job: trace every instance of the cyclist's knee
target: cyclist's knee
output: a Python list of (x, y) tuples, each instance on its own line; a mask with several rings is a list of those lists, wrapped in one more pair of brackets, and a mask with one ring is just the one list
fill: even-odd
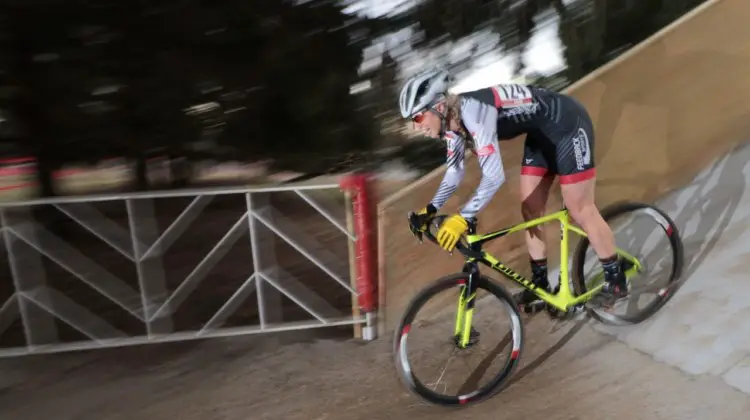
[(570, 203), (566, 203), (566, 206), (571, 217), (578, 223), (582, 225), (586, 225), (588, 221), (593, 220), (600, 216), (598, 209), (594, 203), (587, 200), (581, 200)]
[(586, 180), (579, 182), (565, 184), (561, 183), (561, 190), (564, 203), (570, 215), (580, 223), (582, 223), (599, 212), (595, 205), (594, 192), (594, 180)]

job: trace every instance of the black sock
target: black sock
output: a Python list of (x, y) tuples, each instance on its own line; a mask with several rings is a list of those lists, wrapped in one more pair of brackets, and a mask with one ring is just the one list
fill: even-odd
[(531, 258), (530, 263), (532, 274), (532, 279), (537, 286), (548, 288), (549, 282), (548, 283), (547, 258), (535, 260)]
[(605, 278), (609, 281), (617, 279), (620, 273), (621, 268), (617, 254), (612, 256), (604, 259), (599, 259), (605, 273)]

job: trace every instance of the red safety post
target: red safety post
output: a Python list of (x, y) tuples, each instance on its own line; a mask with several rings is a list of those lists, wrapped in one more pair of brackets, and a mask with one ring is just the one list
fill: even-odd
[(349, 193), (352, 199), (353, 231), (355, 238), (354, 243), (355, 283), (358, 294), (357, 301), (360, 311), (364, 313), (367, 322), (362, 332), (363, 338), (367, 340), (374, 339), (376, 330), (375, 319), (376, 312), (377, 282), (374, 226), (372, 197), (369, 188), (370, 175), (358, 173), (345, 176), (340, 183), (341, 188)]

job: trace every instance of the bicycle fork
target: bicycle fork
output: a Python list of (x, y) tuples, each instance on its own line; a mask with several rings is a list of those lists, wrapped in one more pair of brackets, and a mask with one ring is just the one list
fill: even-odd
[(471, 336), (473, 313), (475, 305), (477, 290), (476, 283), (479, 277), (479, 269), (476, 262), (467, 262), (464, 266), (462, 271), (467, 274), (466, 284), (462, 288), (458, 301), (455, 326), (454, 331), (454, 336), (456, 343), (460, 348), (464, 348), (468, 347)]

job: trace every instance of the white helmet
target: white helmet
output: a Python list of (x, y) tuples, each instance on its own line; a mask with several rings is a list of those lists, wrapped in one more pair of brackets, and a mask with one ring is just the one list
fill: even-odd
[(451, 74), (440, 68), (434, 68), (418, 74), (411, 77), (406, 81), (401, 90), (399, 100), (400, 111), (403, 118), (408, 118), (420, 111), (434, 104), (447, 90), (452, 79)]

